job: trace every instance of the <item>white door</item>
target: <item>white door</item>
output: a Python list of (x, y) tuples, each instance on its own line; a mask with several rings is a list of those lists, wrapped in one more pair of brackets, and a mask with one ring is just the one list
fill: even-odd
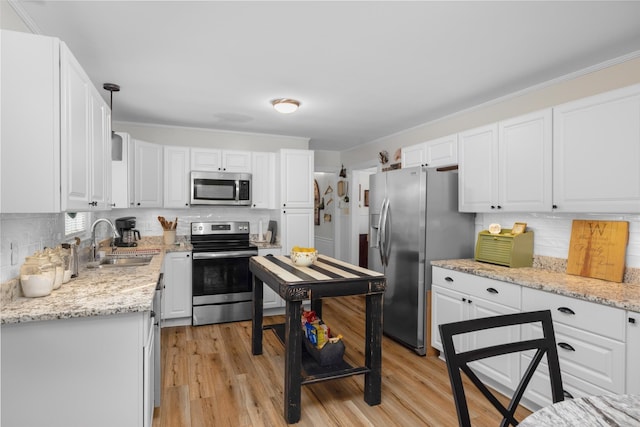
[(171, 208), (184, 208), (189, 206), (190, 196), (190, 149), (187, 147), (164, 146), (164, 195), (163, 199), (164, 207)]
[(91, 165), (90, 150), (90, 120), (89, 95), (90, 87), (88, 77), (76, 59), (65, 46), (61, 51), (61, 116), (62, 124), (61, 128), (62, 152), (61, 158), (62, 188), (62, 210), (78, 210), (85, 211), (90, 208), (90, 169)]
[(281, 208), (314, 208), (314, 187), (313, 183), (314, 163), (314, 155), (313, 151), (303, 150), (287, 150), (280, 151), (281, 159)]
[(552, 116), (551, 109), (544, 110), (500, 122), (499, 127), (499, 202), (504, 211), (536, 212), (551, 211), (552, 207)]
[[(441, 351), (443, 351), (442, 342), (440, 336), (439, 325), (449, 323), (461, 321), (466, 319), (468, 315), (468, 308), (466, 302), (467, 299), (465, 294), (435, 285), (433, 285), (431, 293), (432, 297), (432, 319), (431, 323), (432, 327), (431, 336), (432, 341), (431, 345)], [(457, 349), (464, 344), (458, 336), (454, 341)]]
[(149, 207), (162, 207), (162, 189), (163, 185), (162, 170), (162, 146), (155, 144), (137, 140), (134, 140), (135, 152), (134, 156), (135, 168), (135, 206), (144, 208)]
[(498, 194), (498, 128), (496, 123), (459, 134), (458, 144), (459, 170), (459, 212), (491, 212), (500, 209), (497, 198)]
[(558, 211), (573, 212), (595, 212), (636, 213), (640, 211), (640, 120), (640, 84), (565, 104), (554, 108), (553, 153), (553, 199)]
[(314, 213), (313, 209), (287, 209), (282, 211), (282, 229), (281, 233), (282, 243), (282, 250), (284, 254), (289, 254), (293, 246), (308, 247), (314, 247), (314, 241), (313, 218)]
[(173, 252), (166, 255), (164, 268), (165, 282), (165, 286), (163, 298), (163, 308), (162, 313), (163, 319), (186, 318), (190, 318), (192, 314), (192, 260), (190, 252)]

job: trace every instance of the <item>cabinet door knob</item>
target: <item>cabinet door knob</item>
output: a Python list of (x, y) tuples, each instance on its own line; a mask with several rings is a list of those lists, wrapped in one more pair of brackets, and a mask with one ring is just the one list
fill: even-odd
[(636, 323), (636, 319), (632, 317), (629, 317), (628, 320), (629, 323), (634, 324)]
[(553, 204), (552, 207), (553, 209), (557, 209), (559, 207), (557, 205)]
[(493, 205), (491, 205), (491, 209), (495, 209), (495, 206)]

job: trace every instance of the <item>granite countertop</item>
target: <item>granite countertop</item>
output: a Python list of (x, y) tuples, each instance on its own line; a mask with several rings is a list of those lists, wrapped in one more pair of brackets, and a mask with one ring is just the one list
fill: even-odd
[(78, 275), (47, 296), (36, 298), (25, 298), (19, 291), (19, 279), (12, 280), (14, 289), (10, 297), (4, 300), (0, 312), (0, 324), (13, 324), (26, 322), (109, 315), (132, 312), (150, 311), (157, 281), (162, 268), (165, 252), (192, 251), (191, 245), (183, 238), (178, 240), (178, 245), (164, 245), (161, 237), (145, 237), (136, 248), (117, 248), (115, 252), (123, 253), (127, 251), (152, 249), (159, 250), (148, 265), (135, 267), (115, 267), (87, 268), (87, 263), (81, 261)]
[(480, 262), (471, 259), (434, 260), (430, 263), (435, 266), (511, 283), (610, 306), (632, 311), (640, 312), (640, 285), (637, 281), (637, 269), (628, 269), (625, 279), (626, 282), (620, 283), (566, 274), (563, 270), (540, 268), (535, 267), (512, 268)]

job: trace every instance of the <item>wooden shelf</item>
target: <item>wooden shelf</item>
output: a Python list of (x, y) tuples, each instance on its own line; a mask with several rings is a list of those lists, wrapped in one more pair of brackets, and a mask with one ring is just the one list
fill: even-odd
[[(301, 361), (303, 376), (302, 385), (323, 381), (346, 377), (354, 375), (364, 374), (370, 372), (370, 369), (366, 367), (354, 367), (343, 360), (337, 364), (326, 366), (320, 366), (314, 358), (308, 352), (303, 344), (302, 346)], [(284, 347), (285, 339), (285, 323), (280, 324), (266, 325), (262, 329), (272, 329)]]

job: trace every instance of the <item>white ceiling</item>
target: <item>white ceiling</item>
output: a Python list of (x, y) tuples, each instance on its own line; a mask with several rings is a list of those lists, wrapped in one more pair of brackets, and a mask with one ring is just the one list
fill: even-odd
[[(640, 1), (536, 1), (532, 2), (342, 1), (257, 1), (41, 1), (11, 0), (36, 33), (55, 36), (66, 42), (99, 89), (105, 81), (120, 84), (122, 91), (114, 95), (113, 120), (310, 137), (310, 148), (320, 150), (344, 150), (617, 57), (640, 51)], [(303, 102), (299, 112), (281, 116), (270, 107), (270, 99), (290, 96)]]

